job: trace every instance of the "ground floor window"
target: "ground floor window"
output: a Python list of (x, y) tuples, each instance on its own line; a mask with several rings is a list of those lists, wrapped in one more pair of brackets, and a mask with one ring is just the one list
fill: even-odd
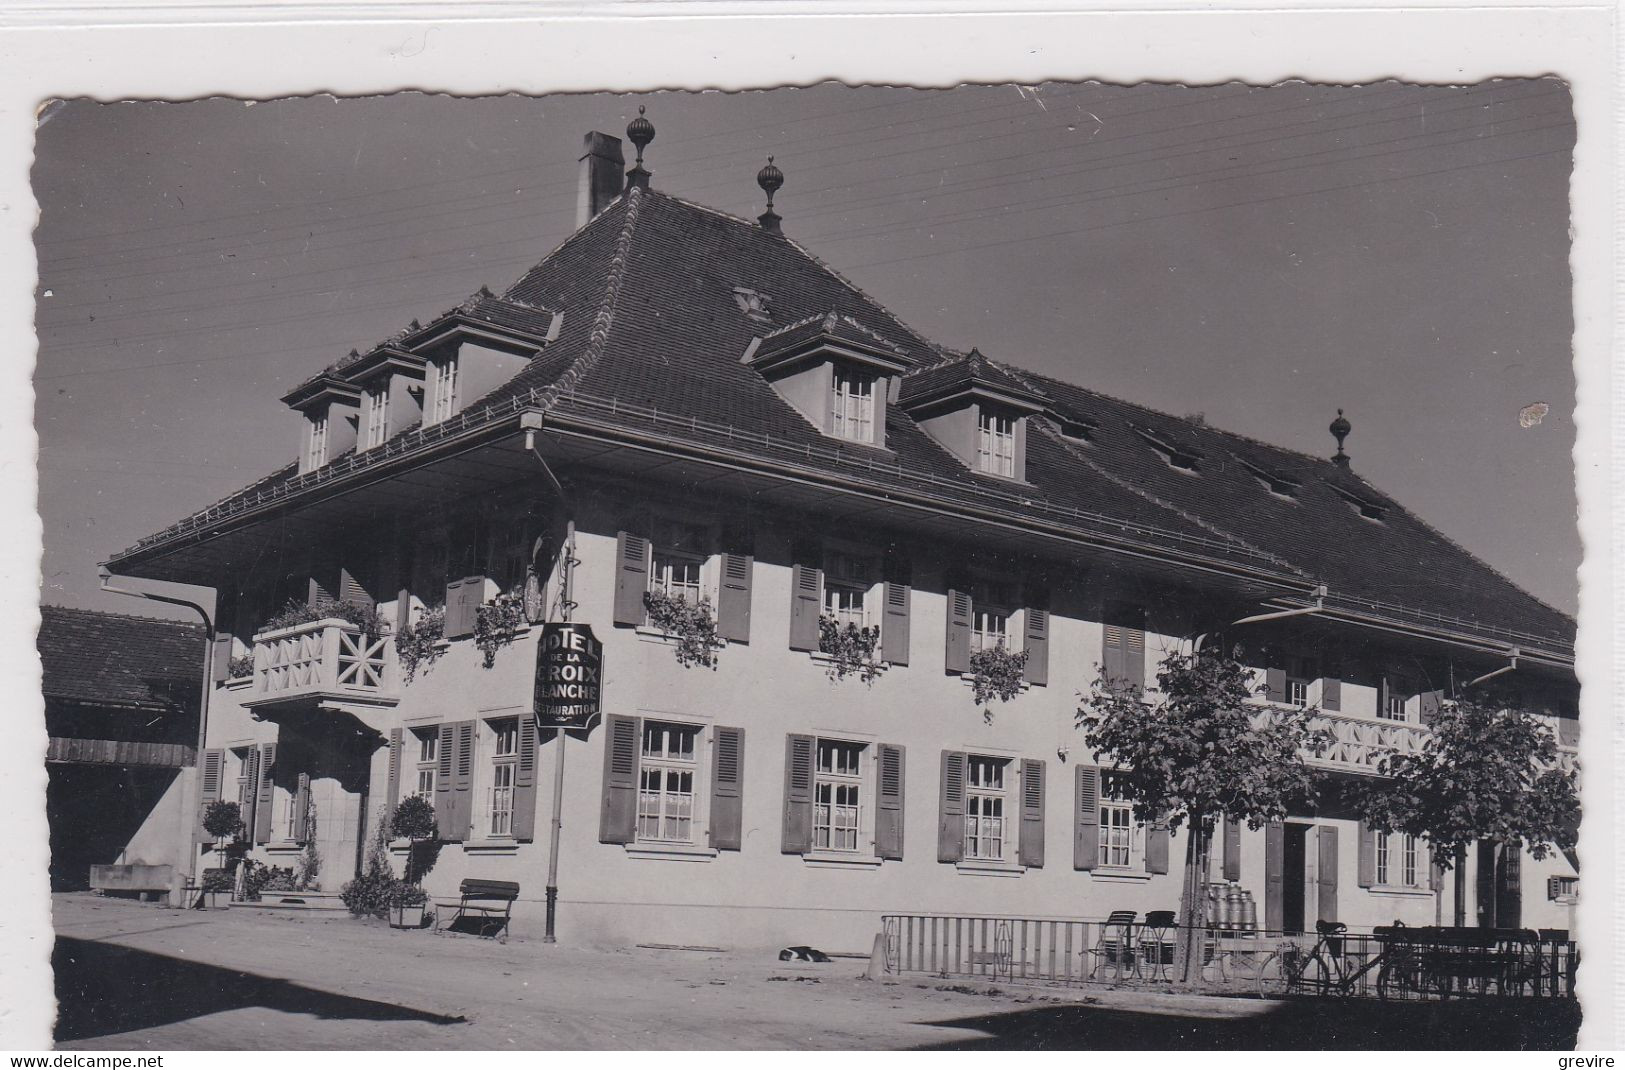
[(430, 728), (423, 730), (413, 730), (417, 745), (414, 794), (432, 804), (434, 799), (438, 761), (439, 728)]
[(966, 823), (964, 853), (966, 858), (997, 861), (1004, 859), (1006, 839), (1005, 811), (1006, 801), (1005, 775), (1007, 760), (972, 755), (967, 758), (967, 774)]
[(518, 752), (518, 722), (516, 718), (507, 718), (489, 723), (492, 740), (491, 776), (488, 798), (488, 834), (494, 837), (511, 836), (514, 807), (514, 791)]
[(696, 758), (699, 730), (696, 726), (646, 721), (643, 726), (639, 772), (637, 835), (639, 841), (678, 843), (692, 843), (694, 838), (696, 781), (698, 771)]
[(819, 739), (817, 743), (817, 757), (814, 782), (814, 830), (813, 845), (815, 849), (837, 851), (857, 851), (862, 815), (862, 779), (861, 764), (865, 745), (858, 743)]
[(1133, 817), (1131, 804), (1107, 800), (1100, 807), (1100, 865), (1104, 867), (1127, 868), (1130, 864), (1133, 840)]

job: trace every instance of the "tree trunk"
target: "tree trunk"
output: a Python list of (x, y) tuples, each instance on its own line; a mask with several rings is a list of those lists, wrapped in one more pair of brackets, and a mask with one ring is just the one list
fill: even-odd
[(1197, 963), (1195, 972), (1200, 973), (1201, 944), (1205, 925), (1205, 902), (1202, 886), (1202, 878), (1206, 871), (1208, 833), (1201, 815), (1192, 815), (1187, 843), (1183, 887), (1181, 899), (1180, 934), (1176, 957), (1176, 975), (1182, 985), (1190, 983), (1193, 962)]
[(1454, 852), (1454, 871), (1453, 892), (1454, 896), (1453, 913), (1453, 923), (1457, 928), (1466, 926), (1465, 910), (1467, 895), (1467, 887), (1465, 871), (1466, 851), (1464, 847), (1458, 846)]

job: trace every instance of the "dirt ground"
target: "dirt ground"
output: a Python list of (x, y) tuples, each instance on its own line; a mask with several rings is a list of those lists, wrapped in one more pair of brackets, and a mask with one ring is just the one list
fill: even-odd
[(1473, 1003), (1418, 1005), (1270, 1001), (1103, 990), (1055, 989), (950, 981), (918, 975), (879, 981), (864, 979), (865, 960), (783, 964), (769, 955), (640, 949), (588, 950), (515, 937), (508, 943), (398, 930), (332, 913), (191, 912), (76, 893), (54, 896), (58, 1047), (66, 1049), (863, 1049), (1169, 1049), (1322, 1048), (1569, 1049), (1580, 1019), (1573, 1004)]

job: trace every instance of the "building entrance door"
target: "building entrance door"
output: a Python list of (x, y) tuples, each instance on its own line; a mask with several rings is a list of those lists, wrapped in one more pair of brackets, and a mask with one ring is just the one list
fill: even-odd
[(1306, 908), (1307, 844), (1310, 825), (1287, 823), (1283, 829), (1283, 869), (1286, 876), (1282, 889), (1282, 929), (1289, 933), (1301, 933), (1305, 930)]

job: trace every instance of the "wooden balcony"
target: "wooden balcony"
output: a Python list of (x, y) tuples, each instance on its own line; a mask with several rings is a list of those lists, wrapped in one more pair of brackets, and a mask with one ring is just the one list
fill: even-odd
[(252, 688), (240, 704), (252, 708), (281, 704), (337, 703), (391, 706), (399, 701), (393, 641), (386, 636), (368, 637), (358, 626), (334, 617), (255, 635), (253, 653), (255, 664)]

